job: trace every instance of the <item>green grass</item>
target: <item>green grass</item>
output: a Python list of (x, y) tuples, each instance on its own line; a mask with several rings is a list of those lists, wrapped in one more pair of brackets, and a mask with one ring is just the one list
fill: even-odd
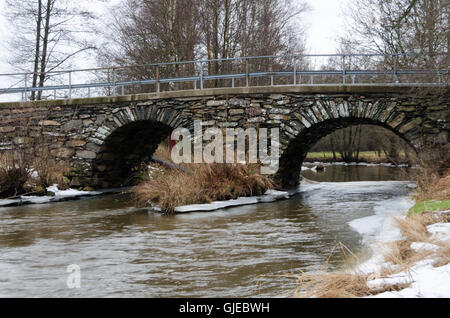
[(434, 212), (441, 211), (450, 210), (450, 200), (430, 200), (426, 201), (422, 201), (418, 202), (409, 210), (408, 215), (411, 215), (419, 213), (428, 212)]
[[(384, 153), (382, 151), (378, 157), (378, 153), (375, 151), (364, 151), (359, 153), (359, 158), (361, 161), (374, 162), (374, 163), (387, 161), (388, 159)], [(333, 160), (333, 153), (330, 151), (327, 151), (323, 152), (310, 152), (308, 153), (306, 158), (312, 160), (326, 160), (328, 161)], [(337, 151), (336, 153), (336, 157), (337, 161), (342, 159), (339, 153)], [(400, 152), (400, 157), (405, 159), (405, 155), (404, 152)]]

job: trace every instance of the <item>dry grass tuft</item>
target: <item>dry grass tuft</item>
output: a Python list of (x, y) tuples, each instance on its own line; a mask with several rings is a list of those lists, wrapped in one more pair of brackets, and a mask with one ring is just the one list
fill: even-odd
[(450, 171), (445, 172), (443, 177), (440, 177), (437, 173), (429, 172), (425, 168), (423, 172), (419, 177), (417, 183), (418, 187), (416, 193), (415, 198), (417, 201), (426, 200), (441, 200), (450, 199)]
[[(70, 170), (68, 162), (62, 161), (58, 161), (50, 155), (49, 149), (47, 145), (37, 144), (33, 144), (26, 148), (17, 148), (0, 154), (0, 198), (11, 198), (26, 194), (45, 193), (45, 188), (57, 183), (60, 189), (66, 189), (69, 185), (66, 176)], [(33, 172), (38, 174), (37, 178), (33, 178)]]
[(380, 293), (392, 291), (398, 291), (410, 286), (410, 283), (387, 284), (377, 287), (369, 287), (368, 282), (373, 279), (373, 275), (365, 274), (354, 272), (320, 272), (322, 273), (302, 274), (298, 279), (298, 286), (294, 294), (295, 297), (302, 298), (357, 298), (375, 295)]
[(299, 285), (295, 292), (295, 297), (304, 297), (308, 298), (312, 297), (321, 298), (353, 298), (371, 295), (371, 289), (367, 286), (368, 275), (366, 275), (355, 273), (330, 273), (322, 272), (324, 273), (302, 274), (297, 280)]
[[(376, 274), (372, 273), (364, 273), (357, 271), (348, 270), (336, 272), (327, 272), (325, 270), (328, 265), (329, 258), (323, 265), (321, 271), (314, 273), (303, 273), (297, 277), (297, 287), (294, 292), (294, 297), (307, 298), (353, 298), (370, 296), (389, 291), (398, 291), (409, 286), (411, 284), (398, 283), (400, 284), (387, 284), (375, 287), (370, 287), (368, 283), (371, 279), (386, 277), (395, 273), (391, 266), (382, 268), (380, 272)], [(339, 242), (332, 251), (332, 255), (338, 246), (345, 257), (350, 256), (357, 259), (357, 255), (353, 253), (345, 246)]]
[(416, 251), (411, 248), (411, 241), (407, 240), (401, 240), (386, 244), (388, 245), (388, 249), (383, 255), (386, 261), (391, 263), (395, 265), (401, 265), (397, 268), (396, 272), (404, 271), (411, 267), (415, 263), (419, 261), (424, 259), (433, 254), (433, 251), (428, 250), (424, 250)]
[(395, 218), (395, 221), (398, 227), (407, 240), (411, 242), (430, 242), (430, 235), (427, 230), (427, 226), (440, 221), (440, 218), (436, 215), (432, 213), (421, 213), (408, 216), (405, 219)]
[(438, 259), (436, 263), (435, 262), (434, 267), (439, 267), (444, 266), (450, 263), (450, 242), (446, 241), (448, 242), (442, 242), (438, 245), (442, 245), (441, 246), (436, 253)]
[(405, 240), (401, 240), (393, 242), (387, 244), (388, 249), (384, 253), (384, 258), (386, 261), (396, 265), (402, 265), (406, 263), (410, 259), (414, 252), (410, 247), (412, 242)]
[(165, 170), (165, 172), (153, 175), (151, 180), (143, 182), (132, 189), (133, 197), (138, 205), (143, 206), (151, 202), (159, 205), (164, 213), (169, 214), (174, 213), (175, 207), (183, 205), (209, 203), (213, 201), (234, 199), (244, 196), (254, 196), (264, 194), (267, 189), (276, 187), (274, 183), (269, 176), (264, 176), (259, 174), (259, 166), (252, 164), (243, 165), (241, 164), (194, 164), (189, 166), (189, 172), (185, 172), (177, 169)]
[(70, 166), (69, 162), (60, 160), (59, 162), (51, 155), (48, 147), (41, 146), (36, 149), (32, 166), (33, 170), (37, 172), (38, 176), (36, 182), (39, 187), (46, 188), (54, 184), (58, 184), (58, 189), (66, 189), (70, 186), (68, 180), (65, 176), (69, 174), (70, 170)]
[(0, 156), (0, 198), (5, 197), (12, 197), (21, 194), (25, 192), (25, 184), (30, 176), (30, 162), (29, 158), (20, 152), (10, 152), (8, 153), (2, 153)]
[(161, 143), (155, 151), (153, 156), (157, 157), (159, 159), (171, 162), (172, 161), (171, 154), (171, 153), (168, 147), (162, 144)]

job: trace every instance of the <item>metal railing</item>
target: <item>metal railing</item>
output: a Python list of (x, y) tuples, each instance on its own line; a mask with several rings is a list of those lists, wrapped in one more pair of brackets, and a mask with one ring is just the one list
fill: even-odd
[(145, 92), (159, 92), (167, 90), (200, 89), (211, 87), (229, 87), (263, 85), (309, 85), (342, 84), (346, 85), (365, 84), (383, 85), (390, 84), (406, 85), (417, 84), (437, 84), (448, 85), (448, 63), (432, 70), (418, 65), (426, 65), (426, 61), (432, 58), (436, 61), (443, 57), (448, 58), (447, 54), (432, 55), (410, 54), (336, 54), (298, 55), (284, 56), (259, 56), (174, 62), (101, 68), (55, 71), (45, 73), (46, 85), (39, 87), (29, 85), (34, 73), (0, 74), (0, 78), (6, 78), (13, 84), (6, 88), (0, 88), (0, 95), (13, 94), (20, 94), (20, 101), (30, 100), (31, 94), (50, 92), (48, 96), (42, 96), (43, 99), (56, 98), (73, 98), (99, 96), (113, 96)]

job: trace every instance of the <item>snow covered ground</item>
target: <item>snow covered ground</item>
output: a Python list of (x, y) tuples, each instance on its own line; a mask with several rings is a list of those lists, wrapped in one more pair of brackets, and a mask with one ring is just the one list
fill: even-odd
[[(413, 250), (427, 249), (433, 252), (430, 256), (416, 263), (407, 270), (382, 278), (377, 278), (368, 282), (369, 287), (374, 288), (388, 284), (410, 284), (410, 286), (399, 291), (385, 292), (371, 297), (382, 298), (434, 298), (441, 297), (445, 298), (450, 297), (450, 264), (438, 267), (433, 266), (437, 260), (437, 256), (435, 252), (439, 249), (438, 245), (422, 242), (415, 242), (410, 245)], [(373, 251), (373, 255), (369, 260), (358, 266), (357, 270), (362, 273), (370, 274), (379, 272), (383, 267), (390, 266), (395, 269), (395, 265), (387, 263), (384, 259), (383, 254), (386, 249), (385, 243), (392, 242), (403, 239), (400, 231), (394, 223), (393, 217), (405, 218), (408, 210), (414, 205), (414, 201), (407, 197), (384, 202), (379, 204), (375, 209), (375, 215), (351, 221), (349, 225), (363, 236), (363, 242), (371, 247)], [(427, 227), (428, 232), (432, 234), (432, 239), (450, 242), (450, 223), (436, 223)]]

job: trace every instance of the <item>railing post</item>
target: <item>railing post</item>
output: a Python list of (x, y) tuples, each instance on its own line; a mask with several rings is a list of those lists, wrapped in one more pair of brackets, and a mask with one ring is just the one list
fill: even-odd
[(249, 87), (249, 63), (247, 58), (245, 61), (245, 71), (246, 83), (246, 87)]
[(346, 84), (346, 77), (345, 62), (345, 55), (342, 55), (342, 83), (345, 84)]
[(28, 74), (25, 74), (24, 83), (25, 89), (24, 96), (24, 100), (27, 101), (28, 97), (27, 98), (28, 82)]
[(273, 66), (272, 62), (269, 63), (269, 67), (268, 69), (271, 75), (270, 76), (270, 85), (273, 86), (274, 84), (273, 70)]
[(156, 65), (155, 68), (155, 84), (156, 92), (159, 93), (160, 91), (160, 70), (159, 65)]
[(314, 77), (312, 74), (310, 77), (310, 84), (313, 85), (314, 83)]
[(296, 64), (297, 60), (296, 56), (294, 54), (293, 61), (293, 85), (296, 85), (297, 83), (297, 68)]
[(203, 89), (204, 85), (203, 80), (203, 62), (200, 62), (200, 89)]
[(69, 71), (69, 99), (73, 98), (72, 97), (72, 71)]
[(394, 83), (398, 83), (397, 70), (397, 57), (398, 59), (397, 55), (394, 54), (393, 56), (394, 60), (394, 68), (393, 73)]
[(115, 96), (117, 95), (116, 88), (116, 83), (115, 68), (112, 68), (112, 74), (113, 88), (112, 86), (113, 90), (113, 94), (111, 95)]

